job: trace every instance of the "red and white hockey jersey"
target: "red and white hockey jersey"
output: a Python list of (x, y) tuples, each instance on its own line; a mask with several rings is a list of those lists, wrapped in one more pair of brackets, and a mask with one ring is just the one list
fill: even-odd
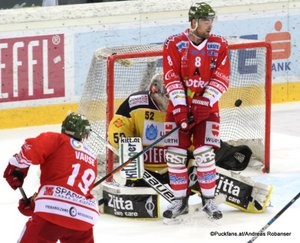
[(209, 98), (214, 111), (218, 111), (218, 102), (221, 96), (227, 89), (229, 84), (230, 64), (228, 53), (228, 45), (225, 39), (216, 35), (210, 34), (209, 38), (204, 40), (200, 45), (196, 45), (188, 39), (189, 28), (184, 32), (170, 37), (164, 42), (163, 57), (164, 82), (171, 101), (168, 108), (168, 111), (172, 111), (174, 106), (179, 105), (191, 105), (192, 98), (196, 96), (202, 96), (205, 92), (210, 94)]
[(35, 213), (46, 220), (58, 225), (76, 230), (87, 230), (93, 226), (99, 215), (96, 201), (91, 193), (97, 174), (97, 163), (96, 158), (86, 145), (64, 134), (49, 132), (45, 132), (34, 138), (26, 139), (19, 154), (19, 164), (14, 165), (21, 167), (33, 165), (40, 165), (40, 187), (35, 202)]

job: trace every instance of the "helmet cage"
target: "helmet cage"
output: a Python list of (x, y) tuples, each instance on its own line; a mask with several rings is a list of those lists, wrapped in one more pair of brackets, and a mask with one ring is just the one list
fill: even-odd
[(167, 107), (168, 101), (169, 100), (168, 98), (166, 89), (164, 84), (163, 75), (162, 73), (157, 73), (159, 74), (155, 74), (152, 78), (149, 87), (150, 95), (157, 105), (161, 111), (165, 111)]

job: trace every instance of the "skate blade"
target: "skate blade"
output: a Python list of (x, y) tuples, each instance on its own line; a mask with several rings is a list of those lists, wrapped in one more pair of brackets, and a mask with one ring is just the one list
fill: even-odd
[(163, 218), (163, 224), (168, 225), (176, 225), (181, 224), (185, 221), (184, 220), (181, 216), (179, 216), (175, 218)]

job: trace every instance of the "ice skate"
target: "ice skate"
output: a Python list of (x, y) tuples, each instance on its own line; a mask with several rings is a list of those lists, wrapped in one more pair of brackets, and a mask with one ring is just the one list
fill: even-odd
[(182, 198), (178, 198), (174, 199), (174, 200), (171, 204), (165, 212), (164, 210), (163, 217), (168, 218), (175, 218), (180, 215), (183, 215), (188, 213), (188, 197), (184, 197)]
[(222, 216), (222, 212), (218, 209), (218, 207), (215, 202), (213, 198), (204, 198), (203, 201), (203, 208), (202, 208), (204, 212), (206, 212), (209, 217), (213, 219), (221, 219), (223, 215)]

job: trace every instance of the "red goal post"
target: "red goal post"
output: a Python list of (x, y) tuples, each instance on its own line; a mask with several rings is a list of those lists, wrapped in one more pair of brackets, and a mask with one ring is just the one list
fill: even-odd
[[(230, 86), (228, 92), (221, 97), (221, 139), (233, 145), (248, 145), (253, 152), (253, 166), (257, 166), (267, 173), (270, 171), (270, 129), (271, 95), (272, 64), (270, 44), (261, 41), (229, 40), (230, 59), (231, 63)], [(148, 45), (140, 45), (103, 48), (95, 51), (79, 105), (78, 111), (86, 115), (91, 122), (93, 131), (101, 137), (106, 138), (108, 124), (121, 102), (130, 94), (139, 90), (146, 89), (152, 76), (162, 70), (162, 44), (150, 44)], [(105, 167), (104, 173), (110, 172), (114, 165), (112, 152), (108, 151), (104, 144), (100, 142), (97, 136), (91, 136), (88, 142), (98, 155), (100, 162), (99, 167)]]

